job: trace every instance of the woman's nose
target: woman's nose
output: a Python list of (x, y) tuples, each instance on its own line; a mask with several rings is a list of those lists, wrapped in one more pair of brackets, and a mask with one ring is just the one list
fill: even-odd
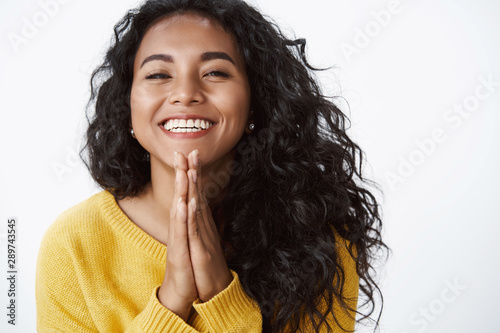
[(169, 100), (170, 104), (175, 104), (186, 105), (203, 103), (205, 99), (202, 91), (200, 82), (193, 77), (184, 77), (178, 76), (172, 83), (172, 88)]

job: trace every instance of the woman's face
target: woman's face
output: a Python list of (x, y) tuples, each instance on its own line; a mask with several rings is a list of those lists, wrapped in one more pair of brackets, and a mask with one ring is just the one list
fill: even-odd
[(193, 14), (171, 16), (162, 20), (150, 28), (145, 35), (137, 52), (134, 64), (134, 75), (131, 92), (132, 127), (139, 142), (151, 155), (151, 162), (172, 166), (174, 150), (186, 155), (198, 148), (203, 166), (209, 165), (216, 166), (223, 163), (232, 157), (232, 151), (244, 132), (248, 119), (250, 100), (250, 88), (243, 60), (231, 36), (212, 20)]

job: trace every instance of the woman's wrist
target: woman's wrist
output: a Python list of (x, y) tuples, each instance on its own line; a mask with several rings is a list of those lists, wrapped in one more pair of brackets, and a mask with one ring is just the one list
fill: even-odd
[(187, 304), (180, 301), (176, 301), (174, 297), (170, 297), (163, 292), (160, 286), (157, 293), (157, 297), (159, 301), (163, 306), (169, 310), (174, 313), (186, 322), (187, 322), (189, 317), (192, 306), (192, 304)]

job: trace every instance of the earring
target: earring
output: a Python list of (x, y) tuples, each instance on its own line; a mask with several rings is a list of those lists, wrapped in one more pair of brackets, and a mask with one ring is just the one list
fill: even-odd
[(253, 131), (255, 128), (255, 124), (254, 123), (250, 123), (248, 127), (250, 131)]
[(133, 128), (132, 130), (131, 128), (130, 132), (133, 138), (136, 138)]

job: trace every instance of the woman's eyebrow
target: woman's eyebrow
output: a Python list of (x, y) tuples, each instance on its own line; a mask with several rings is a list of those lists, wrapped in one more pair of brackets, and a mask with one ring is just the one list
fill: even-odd
[[(206, 52), (201, 55), (201, 60), (203, 61), (207, 61), (215, 59), (219, 59), (226, 60), (232, 63), (232, 64), (236, 64), (233, 60), (227, 53), (223, 52)], [(174, 60), (173, 56), (166, 54), (154, 54), (149, 56), (142, 62), (142, 63), (140, 67), (142, 68), (146, 63), (152, 61), (156, 60), (160, 60), (166, 62), (172, 63), (175, 61)]]
[(161, 61), (173, 63), (174, 61), (173, 57), (171, 55), (163, 54), (154, 54), (149, 56), (142, 62), (141, 67), (141, 68), (148, 62), (156, 60), (161, 60)]
[(206, 61), (215, 59), (219, 59), (226, 60), (232, 63), (232, 64), (236, 64), (235, 63), (233, 60), (227, 53), (223, 52), (206, 52), (201, 55), (201, 59), (202, 61)]

